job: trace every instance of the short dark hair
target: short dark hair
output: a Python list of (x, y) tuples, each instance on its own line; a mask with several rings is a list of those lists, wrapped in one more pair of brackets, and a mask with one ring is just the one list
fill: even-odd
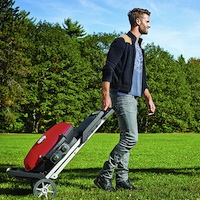
[(134, 8), (134, 9), (128, 12), (128, 15), (129, 21), (131, 25), (132, 28), (135, 24), (136, 19), (139, 18), (144, 14), (146, 14), (150, 16), (151, 12), (146, 9), (136, 8)]

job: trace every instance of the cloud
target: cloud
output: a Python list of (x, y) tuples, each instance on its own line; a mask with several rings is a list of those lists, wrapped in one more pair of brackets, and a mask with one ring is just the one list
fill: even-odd
[[(110, 10), (105, 8), (105, 6), (100, 6), (102, 5), (98, 3), (94, 3), (94, 1), (88, 0), (79, 0), (79, 2), (80, 6), (86, 9), (87, 9), (87, 11), (91, 12), (86, 14), (95, 13), (95, 15), (104, 14), (102, 13), (107, 14), (111, 13), (111, 11)], [(99, 2), (98, 0), (97, 2)]]
[(182, 54), (184, 58), (188, 59), (191, 57), (200, 57), (199, 49), (200, 39), (200, 31), (199, 20), (200, 16), (198, 3), (194, 5), (194, 1), (188, 0), (189, 1), (183, 0), (169, 1), (163, 0), (162, 2), (157, 0), (153, 1), (153, 2), (149, 0), (149, 5), (151, 8), (152, 13), (151, 18), (151, 30), (150, 28), (149, 33), (145, 38), (145, 42), (148, 43), (152, 43), (152, 42), (156, 45), (158, 45), (168, 52), (176, 57)]
[(161, 25), (154, 27), (154, 29), (150, 29), (148, 35), (144, 37), (144, 42), (145, 44), (149, 43), (153, 43), (156, 45), (158, 45), (168, 52), (176, 58), (182, 54), (185, 59), (189, 59), (191, 57), (200, 57), (199, 50), (200, 37), (198, 37), (198, 39), (195, 37), (192, 38), (180, 30), (181, 31), (174, 30), (173, 28), (169, 28)]
[(75, 0), (71, 1), (67, 0), (50, 0), (46, 1), (42, 0), (16, 0), (16, 2), (20, 2), (24, 9), (31, 12), (30, 17), (36, 18), (38, 20), (45, 20), (51, 23), (58, 23), (62, 24), (66, 18), (70, 18), (74, 21), (78, 21), (82, 25), (86, 32), (90, 34), (94, 32), (105, 32), (109, 33), (116, 32), (118, 33), (123, 32), (127, 32), (130, 28), (127, 16), (128, 11), (135, 7), (139, 7), (149, 9), (151, 12), (151, 28), (148, 35), (144, 37), (146, 43), (150, 43), (154, 42), (154, 44), (159, 45), (173, 55), (178, 56), (182, 53), (185, 58), (193, 57), (200, 57), (199, 49), (200, 43), (200, 28), (199, 24), (200, 14), (200, 1), (188, 0), (175, 0), (177, 1), (169, 0), (136, 0), (132, 1), (128, 0), (121, 1), (117, 0)]

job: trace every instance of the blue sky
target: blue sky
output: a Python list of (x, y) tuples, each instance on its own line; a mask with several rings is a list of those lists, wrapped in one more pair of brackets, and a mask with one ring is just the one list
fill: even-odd
[(171, 54), (176, 58), (182, 54), (186, 60), (192, 57), (200, 58), (200, 1), (196, 0), (118, 0), (15, 0), (14, 7), (19, 6), (21, 10), (25, 10), (30, 13), (29, 17), (34, 17), (37, 21), (44, 20), (51, 23), (57, 23), (62, 24), (66, 18), (70, 18), (74, 21), (78, 21), (83, 27), (87, 34), (91, 34), (101, 32), (110, 33), (117, 32), (115, 33), (128, 32), (130, 28), (127, 15), (128, 11), (136, 7), (145, 8), (151, 11), (151, 27), (148, 35), (143, 36), (144, 41), (143, 46), (150, 42), (160, 46)]

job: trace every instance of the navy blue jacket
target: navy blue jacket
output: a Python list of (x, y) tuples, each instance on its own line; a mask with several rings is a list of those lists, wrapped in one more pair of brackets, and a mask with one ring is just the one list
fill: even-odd
[[(108, 53), (106, 63), (102, 70), (102, 81), (105, 82), (107, 81), (111, 83), (111, 88), (121, 92), (127, 93), (130, 92), (132, 84), (132, 79), (134, 66), (135, 56), (135, 46), (136, 38), (130, 31), (126, 34), (132, 39), (132, 44), (125, 42), (124, 38), (120, 37), (116, 38), (111, 45), (111, 46)], [(146, 78), (146, 72), (144, 60), (144, 52), (142, 49), (143, 57), (143, 71), (142, 90), (142, 95), (147, 87)], [(140, 47), (141, 45), (142, 39), (140, 37), (139, 42)]]

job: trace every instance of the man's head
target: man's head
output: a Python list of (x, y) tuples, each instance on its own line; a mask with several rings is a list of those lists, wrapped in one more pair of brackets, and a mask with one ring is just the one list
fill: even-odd
[(128, 16), (131, 27), (131, 29), (135, 29), (133, 28), (138, 27), (138, 32), (139, 30), (140, 34), (147, 34), (148, 32), (149, 27), (150, 29), (150, 14), (151, 14), (147, 9), (135, 8), (133, 10), (129, 11)]

